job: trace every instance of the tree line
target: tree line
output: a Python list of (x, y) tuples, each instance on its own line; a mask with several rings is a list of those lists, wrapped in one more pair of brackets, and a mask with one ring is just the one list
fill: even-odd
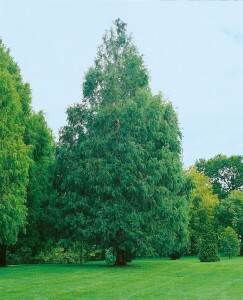
[(149, 85), (149, 74), (141, 55), (134, 44), (132, 36), (127, 34), (125, 23), (118, 18), (104, 36), (93, 65), (85, 74), (82, 88), (83, 96), (82, 102), (75, 104), (67, 109), (67, 124), (60, 130), (59, 141), (55, 143), (52, 133), (45, 120), (43, 112), (34, 112), (31, 105), (31, 87), (23, 81), (19, 67), (11, 56), (9, 51), (1, 42), (0, 49), (0, 266), (10, 263), (57, 262), (82, 262), (91, 257), (106, 257), (109, 262), (118, 265), (125, 265), (134, 258), (144, 256), (159, 257), (170, 256), (173, 260), (187, 253), (198, 253), (201, 261), (218, 260), (218, 246), (229, 256), (237, 254), (239, 247), (239, 238), (242, 234), (243, 172), (242, 156), (227, 157), (219, 155), (209, 160), (198, 160), (194, 166), (185, 172), (182, 162), (181, 134), (176, 113), (171, 102), (164, 98), (162, 94), (153, 95)]

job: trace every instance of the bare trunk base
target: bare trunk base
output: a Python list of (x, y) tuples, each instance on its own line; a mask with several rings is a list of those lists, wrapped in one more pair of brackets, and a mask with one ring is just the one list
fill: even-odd
[(117, 250), (117, 256), (115, 264), (117, 266), (126, 266), (127, 264), (125, 257), (125, 251), (123, 250)]
[(6, 262), (6, 254), (7, 248), (6, 246), (1, 244), (0, 247), (0, 267), (5, 267), (7, 263)]

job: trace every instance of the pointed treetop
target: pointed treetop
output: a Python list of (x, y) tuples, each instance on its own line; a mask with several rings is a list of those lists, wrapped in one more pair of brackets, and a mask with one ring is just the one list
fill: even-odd
[(117, 29), (117, 33), (118, 39), (119, 44), (121, 45), (125, 44), (126, 40), (126, 30), (127, 24), (120, 19), (119, 17), (118, 19), (116, 19), (114, 23)]

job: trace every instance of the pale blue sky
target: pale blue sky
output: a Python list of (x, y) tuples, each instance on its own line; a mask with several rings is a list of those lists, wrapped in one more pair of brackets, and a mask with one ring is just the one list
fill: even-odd
[(31, 84), (34, 110), (44, 110), (49, 126), (57, 137), (59, 128), (64, 125), (66, 118), (65, 111), (68, 106), (82, 99), (81, 85), (85, 70), (92, 65), (104, 31), (109, 28), (114, 20), (119, 17), (128, 24), (128, 31), (133, 33), (135, 43), (142, 54), (151, 76), (151, 87), (154, 92), (162, 91), (172, 102), (178, 113), (180, 125), (183, 135), (183, 160), (186, 168), (200, 158), (210, 158), (219, 153), (229, 155), (238, 154), (242, 155), (243, 141), (243, 2), (239, 1), (103, 1), (6, 1), (0, 0), (0, 35), (21, 68), (24, 80)]

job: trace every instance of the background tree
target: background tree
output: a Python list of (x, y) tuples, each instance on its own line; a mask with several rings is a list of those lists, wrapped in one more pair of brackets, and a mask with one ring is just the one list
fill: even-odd
[[(235, 231), (237, 234), (239, 239), (242, 239), (243, 235), (243, 192), (241, 191), (233, 191), (229, 193), (229, 194), (226, 199), (221, 200), (217, 207), (216, 214), (219, 226), (222, 230), (227, 227), (232, 227)], [(240, 254), (243, 255), (243, 246), (241, 243), (241, 249)]]
[(210, 178), (202, 173), (197, 172), (196, 167), (191, 167), (188, 171), (188, 175), (191, 180), (194, 187), (191, 192), (190, 199), (190, 220), (189, 224), (190, 240), (190, 253), (198, 253), (199, 249), (198, 247), (202, 236), (206, 234), (208, 230), (215, 231), (217, 227), (215, 223), (215, 213), (216, 207), (219, 201), (217, 195), (213, 195), (213, 188), (210, 182)]
[(30, 91), (28, 85), (24, 84), (21, 77), (19, 68), (14, 62), (7, 49), (1, 43), (0, 48), (0, 266), (6, 265), (6, 247), (16, 242), (19, 232), (24, 229), (26, 221), (27, 210), (26, 209), (26, 192), (28, 181), (28, 173), (30, 161), (30, 148), (24, 143), (25, 125), (25, 120), (28, 116), (30, 109), (29, 105), (30, 99)]
[(29, 172), (29, 181), (27, 189), (27, 200), (26, 204), (28, 211), (26, 229), (26, 233), (19, 236), (18, 243), (13, 246), (9, 250), (9, 259), (11, 263), (26, 263), (33, 262), (34, 257), (40, 250), (44, 248), (48, 237), (50, 240), (51, 236), (48, 228), (50, 224), (50, 219), (49, 202), (53, 199), (54, 195), (52, 183), (54, 170), (53, 166), (54, 160), (54, 142), (52, 134), (46, 123), (42, 112), (36, 113), (33, 112), (29, 118), (26, 126), (25, 143), (31, 147), (31, 162)]
[[(31, 93), (29, 85), (23, 82), (19, 68), (10, 55), (10, 51), (2, 44), (0, 46), (0, 201), (0, 265), (6, 265), (6, 251), (7, 247), (14, 252), (21, 246), (29, 248), (31, 252), (35, 251), (36, 245), (43, 242), (44, 213), (43, 209), (50, 198), (49, 191), (51, 180), (51, 176), (50, 166), (54, 158), (53, 153), (53, 138), (51, 132), (47, 126), (42, 113), (34, 113), (31, 108)], [(16, 244), (18, 237), (20, 237), (19, 242), (15, 249), (12, 245)], [(22, 256), (17, 253), (19, 261), (17, 262), (22, 262)], [(25, 228), (27, 224), (27, 235), (25, 235)]]
[(235, 256), (239, 254), (240, 250), (240, 241), (238, 238), (237, 234), (234, 230), (234, 229), (228, 226), (228, 227), (223, 230), (220, 235), (219, 240), (220, 247), (220, 251), (225, 254), (229, 257), (229, 259), (233, 256)]
[(181, 136), (178, 126), (177, 117), (170, 102), (164, 100), (161, 95), (153, 96), (150, 91), (148, 83), (148, 73), (142, 59), (132, 41), (131, 37), (126, 35), (126, 24), (118, 19), (115, 23), (115, 28), (111, 28), (103, 37), (103, 43), (99, 48), (94, 67), (90, 68), (86, 74), (83, 86), (84, 102), (68, 109), (68, 125), (64, 127), (61, 133), (57, 157), (57, 180), (56, 184), (59, 188), (59, 197), (57, 203), (57, 207), (61, 208), (61, 216), (62, 222), (58, 224), (60, 232), (70, 241), (79, 239), (90, 245), (98, 245), (103, 249), (113, 248), (116, 253), (116, 264), (124, 265), (131, 254), (145, 255), (166, 254), (171, 253), (176, 242), (187, 234), (186, 227), (180, 224), (187, 224), (188, 217), (187, 204), (184, 185), (185, 181), (180, 158), (181, 152), (180, 140)]
[(220, 199), (226, 198), (230, 191), (242, 189), (243, 185), (243, 156), (234, 156), (228, 157), (224, 155), (218, 155), (208, 160), (201, 159), (196, 163), (196, 167), (199, 172), (204, 172), (205, 175), (209, 177), (211, 182), (213, 185), (213, 190), (215, 194), (219, 195)]

